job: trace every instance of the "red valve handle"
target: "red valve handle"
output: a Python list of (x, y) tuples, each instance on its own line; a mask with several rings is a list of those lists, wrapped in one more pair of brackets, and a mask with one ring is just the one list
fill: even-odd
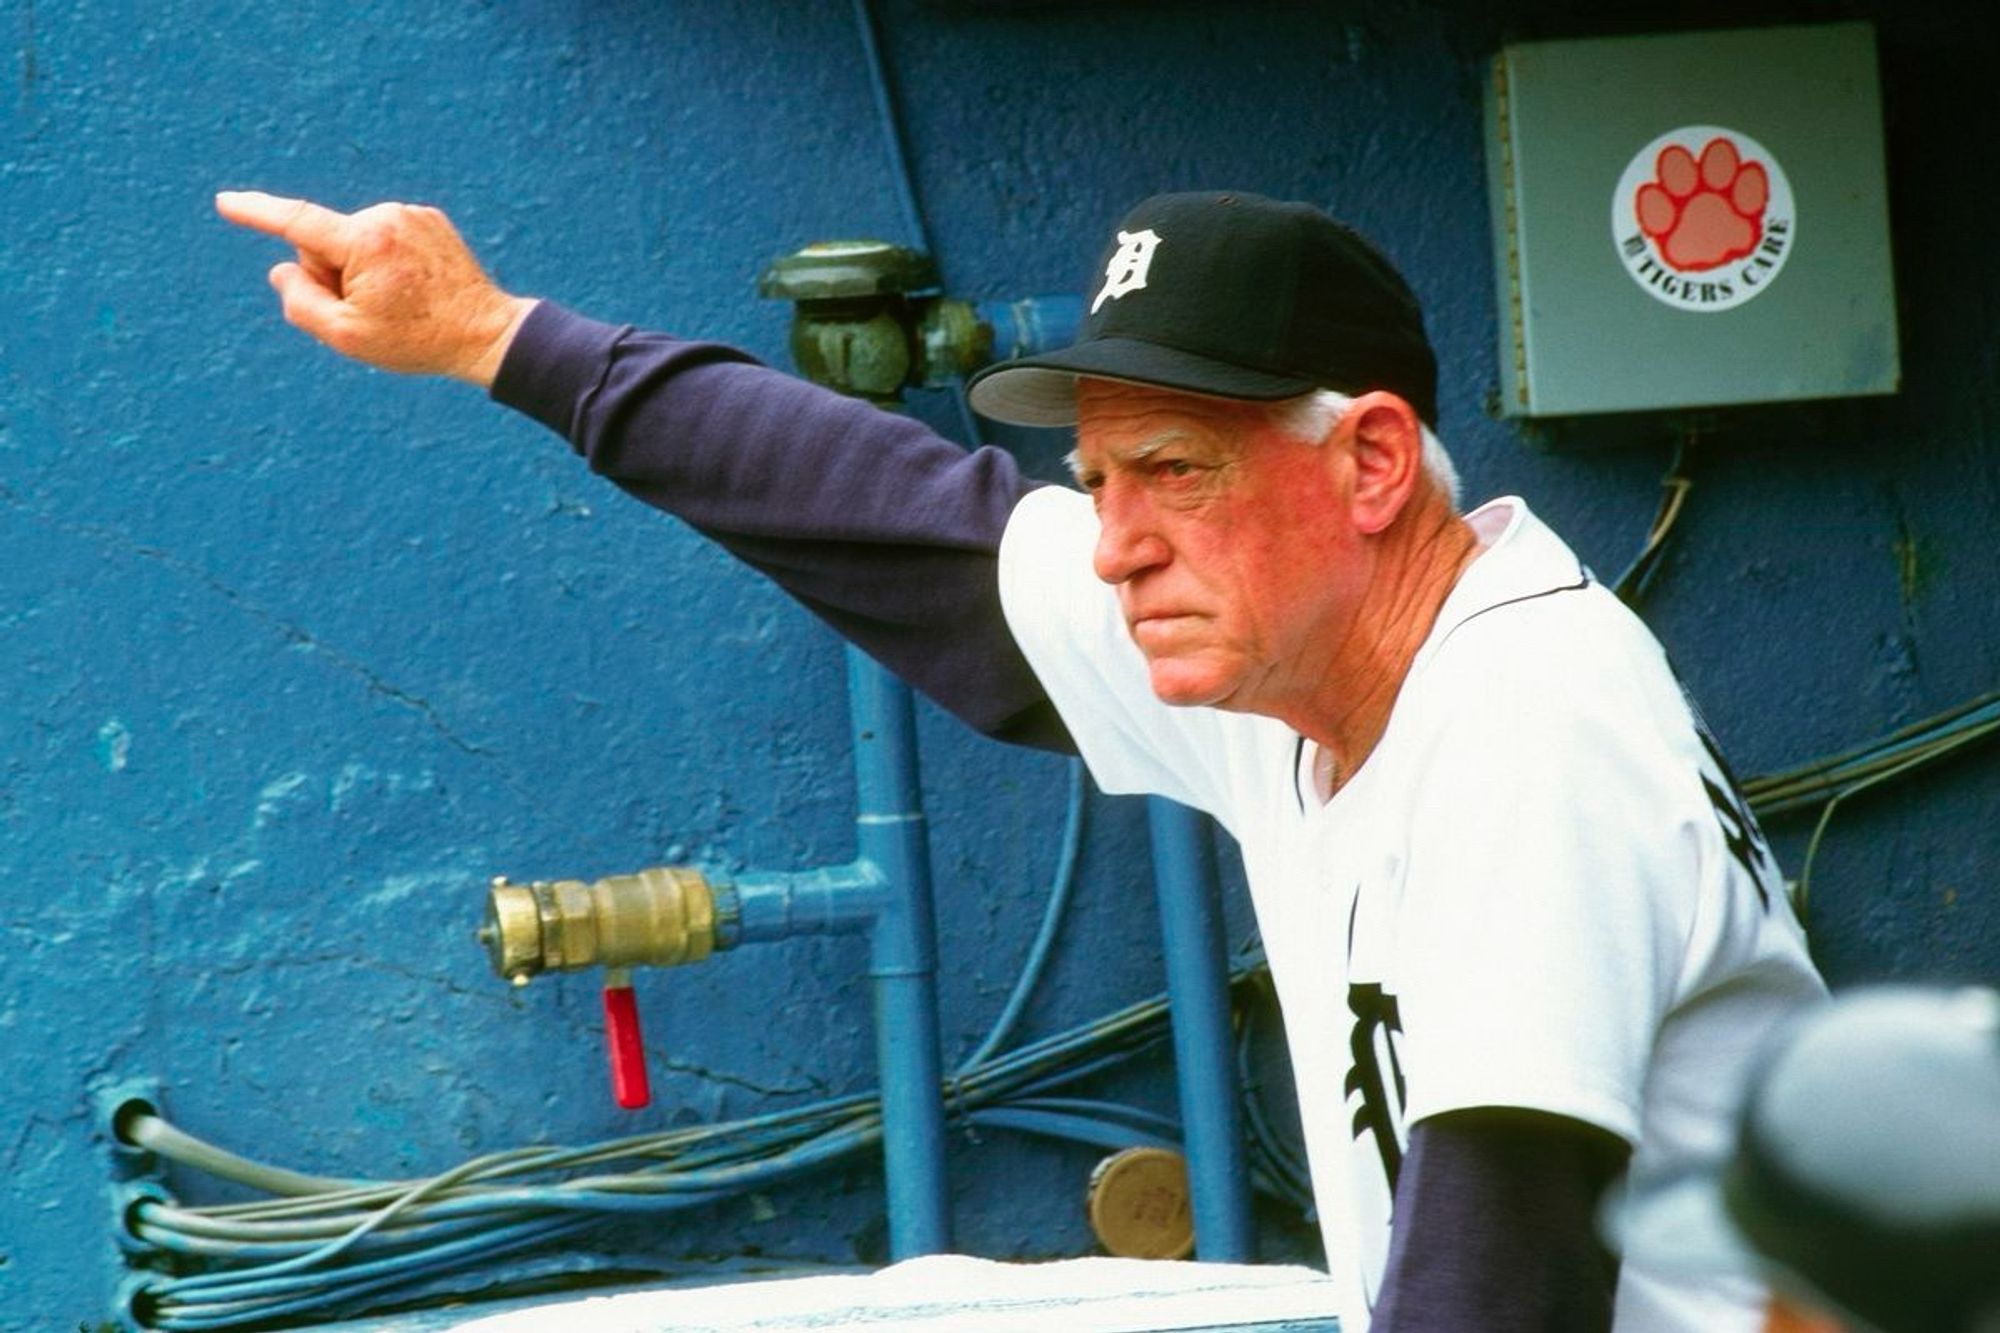
[(603, 994), (613, 1093), (619, 1106), (626, 1109), (646, 1107), (650, 1100), (650, 1089), (644, 1054), (639, 1017), (633, 990), (629, 984), (620, 984), (619, 979), (607, 978), (613, 984), (607, 984)]

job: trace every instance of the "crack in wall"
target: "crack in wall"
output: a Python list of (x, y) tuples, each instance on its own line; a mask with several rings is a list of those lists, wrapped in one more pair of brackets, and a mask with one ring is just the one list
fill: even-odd
[(1927, 694), (1921, 651), (1920, 603), (1929, 575), (1927, 545), (1912, 527), (1900, 491), (1892, 481), (1883, 486), (1893, 530), (1889, 545), (1897, 576), (1899, 629), (1877, 636), (1876, 669), (1878, 682), (1887, 691), (1895, 717), (1906, 719), (1921, 714)]
[(21, 17), (21, 81), (20, 102), (24, 110), (33, 104), (35, 88), (38, 80), (38, 35), (35, 0), (22, 0)]
[(147, 560), (203, 587), (248, 618), (277, 633), (285, 641), (321, 656), (339, 669), (361, 680), (368, 690), (414, 711), (452, 747), (477, 758), (494, 758), (495, 751), (460, 737), (428, 700), (393, 683), (365, 663), (332, 646), (308, 630), (255, 603), (205, 569), (162, 548), (148, 545), (111, 526), (66, 520), (28, 504), (10, 488), (0, 484), (0, 502), (36, 523), (68, 536), (86, 541), (111, 554)]
[[(149, 1033), (155, 1031), (150, 1018), (142, 1018), (126, 1024), (126, 1031), (94, 1056), (80, 1071), (80, 1083), (87, 1088), (108, 1079), (124, 1077), (131, 1063), (130, 1055), (145, 1045)], [(68, 1119), (85, 1113), (79, 1108)]]
[(0, 1167), (10, 1175), (14, 1173), (29, 1140), (37, 1126), (46, 1126), (53, 1127), (51, 1122), (37, 1112), (31, 1112), (14, 1138)]
[[(444, 976), (403, 968), (377, 959), (357, 958), (350, 952), (335, 951), (314, 954), (255, 958), (219, 965), (207, 970), (218, 979), (226, 980), (262, 971), (333, 965), (376, 972), (439, 988), (448, 993), (483, 1003), (517, 1007), (513, 988), (497, 982), (493, 987), (470, 988)], [(648, 1060), (656, 1066), (709, 1083), (728, 1086), (764, 1096), (824, 1095), (829, 1088), (825, 1081), (805, 1074), (803, 1083), (772, 1085), (744, 1076), (665, 1055), (649, 1044), (647, 1050)], [(566, 1038), (575, 1041), (598, 1041), (603, 1029), (568, 1016), (555, 1020), (567, 1029)]]

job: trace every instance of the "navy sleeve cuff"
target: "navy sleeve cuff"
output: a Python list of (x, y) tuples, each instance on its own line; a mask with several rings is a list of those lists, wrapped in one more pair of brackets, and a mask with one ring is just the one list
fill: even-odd
[(583, 406), (600, 388), (611, 362), (611, 350), (629, 331), (629, 326), (615, 326), (587, 318), (545, 299), (535, 307), (521, 325), (502, 362), (489, 391), (492, 400), (531, 417), (576, 444), (578, 419)]

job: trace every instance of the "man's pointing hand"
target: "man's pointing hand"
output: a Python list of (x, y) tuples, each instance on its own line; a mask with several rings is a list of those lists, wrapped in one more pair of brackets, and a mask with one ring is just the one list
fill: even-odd
[(287, 321), (342, 354), (383, 369), (405, 373), (447, 375), (488, 388), (517, 329), (536, 302), (508, 295), (489, 279), (444, 213), (432, 207), (383, 203), (347, 215), (307, 201), (254, 192), (225, 191), (216, 196), (216, 209), (225, 219), (285, 240), (295, 247), (298, 260), (278, 263), (269, 272)]

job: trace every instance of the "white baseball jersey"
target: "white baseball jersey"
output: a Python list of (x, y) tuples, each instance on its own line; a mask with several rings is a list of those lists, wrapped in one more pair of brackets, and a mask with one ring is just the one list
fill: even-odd
[[(1090, 572), (1097, 523), (1086, 496), (1050, 487), (1026, 495), (1011, 517), (1001, 550), (1002, 600), (1013, 632), (1105, 791), (1159, 793), (1211, 813), (1240, 843), (1261, 934), (1284, 1013), (1329, 1266), (1342, 1282), (1345, 1333), (1366, 1331), (1386, 1259), (1394, 1182), (1411, 1123), (1444, 1111), (1489, 1106), (1529, 1108), (1587, 1121), (1634, 1144), (1633, 1179), (1684, 1169), (1725, 1150), (1745, 1066), (1773, 1024), (1823, 993), (1768, 849), (1651, 635), (1516, 498), (1495, 501), (1468, 517), (1484, 549), (1462, 576), (1413, 662), (1378, 747), (1329, 802), (1312, 790), (1313, 747), (1276, 719), (1158, 703), (1111, 591)], [(1625, 1264), (1614, 1307), (1618, 1333), (1723, 1333), (1760, 1328), (1760, 1292), (1681, 1284)]]

